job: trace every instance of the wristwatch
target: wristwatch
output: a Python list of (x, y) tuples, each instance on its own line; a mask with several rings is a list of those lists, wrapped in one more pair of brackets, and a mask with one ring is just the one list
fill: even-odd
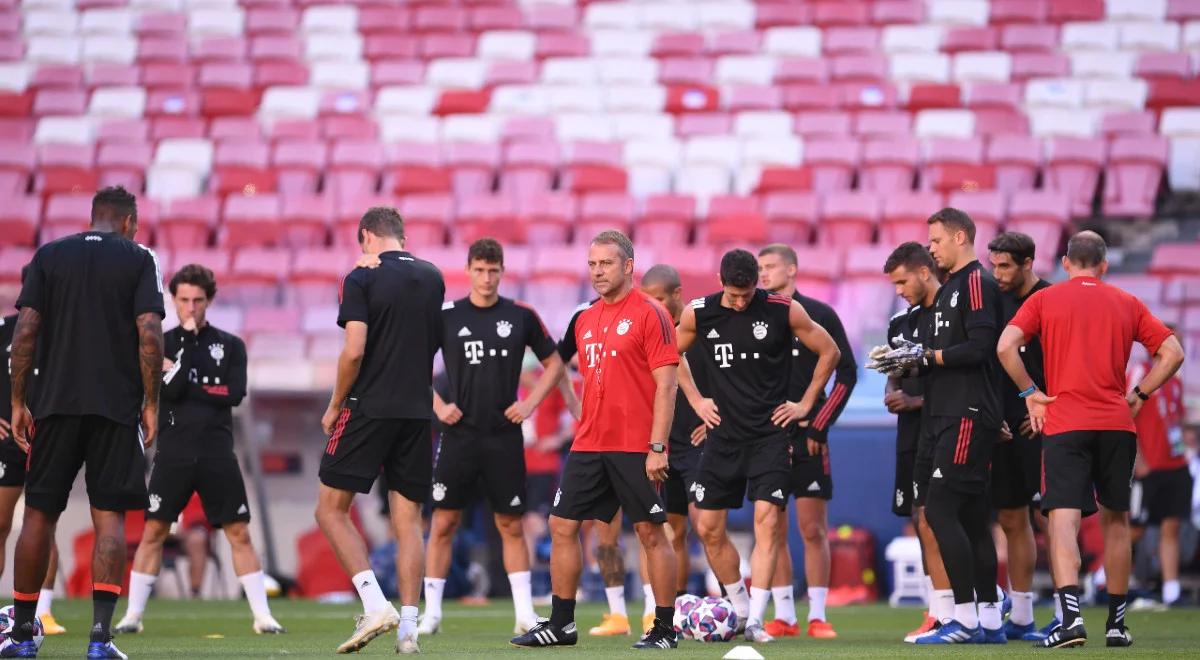
[(656, 442), (650, 442), (650, 452), (661, 454), (666, 452), (666, 446), (664, 443)]
[(1143, 401), (1147, 401), (1150, 397), (1150, 396), (1141, 390), (1140, 386), (1134, 386), (1133, 392), (1137, 397)]

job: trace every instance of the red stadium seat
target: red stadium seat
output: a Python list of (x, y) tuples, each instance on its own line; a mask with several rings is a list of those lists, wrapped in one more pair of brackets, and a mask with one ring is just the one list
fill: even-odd
[(818, 213), (818, 196), (808, 192), (774, 192), (763, 195), (762, 200), (763, 213), (767, 224), (767, 241), (783, 243), (790, 245), (804, 245), (810, 243), (817, 223)]
[(96, 190), (98, 179), (94, 166), (95, 148), (90, 144), (51, 143), (42, 145), (39, 149), (37, 173), (34, 180), (34, 190), (44, 195), (60, 193), (88, 193)]
[(988, 146), (986, 154), (986, 162), (994, 167), (997, 188), (1006, 193), (1011, 193), (1017, 190), (1031, 190), (1034, 186), (1042, 160), (1040, 141), (1027, 135), (1005, 135), (993, 137)]
[(881, 210), (881, 201), (879, 196), (872, 192), (837, 192), (824, 195), (821, 211), (822, 216), (819, 228), (818, 241), (825, 246), (836, 247), (868, 244), (872, 242), (875, 228), (879, 221)]
[(526, 228), (522, 222), (510, 197), (502, 195), (484, 195), (462, 199), (459, 205), (458, 217), (452, 231), (451, 240), (452, 244), (465, 245), (484, 237), (493, 237), (505, 244), (512, 243), (524, 243)]
[(569, 145), (567, 164), (563, 171), (560, 186), (563, 190), (578, 194), (593, 192), (624, 192), (628, 185), (628, 176), (622, 164), (622, 145), (614, 143), (580, 142)]
[(284, 192), (282, 200), (280, 217), (283, 225), (283, 242), (293, 248), (311, 248), (325, 245), (332, 222), (334, 208), (332, 199), (328, 196), (319, 196), (308, 193), (292, 193)]
[(590, 241), (593, 236), (607, 229), (616, 229), (630, 235), (636, 213), (636, 200), (631, 196), (624, 193), (614, 193), (603, 192), (584, 195), (580, 199), (579, 217), (575, 226), (575, 242), (579, 244)]
[(408, 244), (416, 246), (442, 247), (445, 243), (447, 229), (450, 225), (454, 216), (454, 200), (450, 195), (437, 193), (409, 195), (402, 199), (399, 209), (405, 221), (405, 228)]
[(208, 244), (210, 233), (217, 223), (219, 203), (214, 196), (201, 196), (203, 197), (174, 199), (167, 202), (161, 212), (156, 238), (157, 245), (174, 250), (202, 248)]
[[(907, 241), (915, 241), (925, 245), (928, 239), (928, 228), (927, 219), (935, 212), (944, 206), (944, 199), (939, 192), (900, 192), (888, 195), (884, 205), (880, 227), (879, 243), (885, 246), (894, 246)], [(878, 271), (882, 266), (882, 260), (874, 270)]]
[(1046, 145), (1047, 162), (1045, 187), (1065, 192), (1071, 200), (1071, 212), (1074, 217), (1087, 217), (1092, 215), (1093, 199), (1096, 193), (1100, 170), (1106, 159), (1105, 144), (1101, 139), (1065, 138), (1051, 138)]
[(695, 221), (696, 209), (696, 199), (690, 196), (678, 195), (651, 195), (644, 200), (641, 212), (634, 226), (636, 239), (639, 243), (656, 247), (687, 244)]
[(1106, 12), (1104, 0), (1055, 0), (1047, 4), (1047, 20), (1053, 23), (1059, 23), (1083, 21), (1104, 21)]
[(717, 89), (701, 83), (692, 85), (680, 84), (673, 84), (668, 87), (666, 103), (664, 109), (668, 113), (709, 112), (716, 111), (720, 106), (720, 94)]
[(999, 232), (999, 228), (1006, 218), (1006, 210), (1005, 206), (1006, 196), (1001, 192), (993, 190), (989, 191), (958, 191), (950, 193), (947, 205), (962, 210), (970, 216), (976, 225), (976, 246), (986, 246)]
[(814, 191), (821, 193), (849, 190), (855, 172), (861, 160), (861, 145), (856, 139), (846, 138), (844, 139), (814, 139), (805, 144), (805, 164), (812, 170), (812, 186)]
[(388, 145), (385, 149), (386, 172), (383, 179), (383, 188), (386, 192), (398, 195), (435, 192), (450, 192), (450, 175), (441, 165), (441, 154), (437, 143), (402, 142)]
[(767, 29), (773, 27), (803, 25), (811, 23), (812, 19), (812, 5), (792, 2), (772, 0), (768, 1), (755, 3), (756, 14), (755, 19), (755, 27), (759, 29)]
[(756, 194), (765, 194), (773, 192), (792, 191), (807, 191), (812, 189), (812, 171), (806, 167), (795, 167), (767, 166), (762, 168), (758, 182), (753, 191)]
[(224, 247), (235, 249), (246, 247), (257, 247), (278, 245), (283, 243), (283, 227), (280, 215), (281, 208), (279, 198), (273, 194), (237, 195), (231, 195), (225, 200), (222, 215), (222, 224), (217, 235), (217, 243)]
[(530, 244), (540, 246), (559, 245), (567, 243), (577, 214), (576, 198), (563, 194), (548, 193), (517, 200), (517, 211), (527, 229), (527, 238)]
[(708, 217), (697, 226), (697, 242), (717, 246), (746, 242), (760, 244), (766, 241), (768, 234), (767, 222), (763, 214), (757, 197), (732, 195), (715, 195), (709, 202)]
[(829, 26), (863, 25), (869, 22), (871, 17), (871, 4), (864, 2), (835, 0), (824, 0), (813, 4), (813, 23), (822, 27)]
[(1047, 0), (991, 0), (989, 22), (993, 24), (1008, 24), (1015, 23), (1024, 24), (1041, 23), (1045, 21)]
[[(11, 246), (32, 247), (36, 246), (36, 238), (40, 213), (41, 201), (39, 197), (2, 193), (0, 197), (0, 248), (7, 248)], [(0, 281), (0, 288), (5, 285)]]

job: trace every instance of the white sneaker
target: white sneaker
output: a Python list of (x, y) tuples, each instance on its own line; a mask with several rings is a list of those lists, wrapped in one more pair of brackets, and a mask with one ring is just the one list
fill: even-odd
[(119, 634), (138, 634), (143, 632), (144, 628), (143, 624), (140, 618), (131, 616), (127, 613), (113, 628), (113, 632)]
[(253, 631), (257, 634), (261, 635), (266, 634), (282, 634), (288, 631), (272, 617), (269, 616), (262, 619), (255, 618), (253, 625)]
[(437, 634), (440, 630), (440, 625), (441, 617), (435, 617), (427, 615), (422, 615), (419, 619), (417, 630), (418, 635), (432, 635)]
[(524, 634), (537, 625), (536, 619), (533, 621), (516, 621), (513, 630), (514, 635), (519, 636)]
[(393, 631), (399, 626), (400, 618), (399, 614), (393, 606), (369, 613), (355, 616), (356, 625), (354, 634), (337, 648), (337, 652), (342, 654), (355, 652), (363, 648), (376, 637)]
[(745, 641), (753, 643), (769, 643), (774, 641), (774, 637), (767, 633), (762, 624), (747, 625), (744, 634)]
[(417, 654), (421, 653), (418, 641), (418, 634), (409, 634), (397, 639), (396, 648), (396, 653), (401, 654)]

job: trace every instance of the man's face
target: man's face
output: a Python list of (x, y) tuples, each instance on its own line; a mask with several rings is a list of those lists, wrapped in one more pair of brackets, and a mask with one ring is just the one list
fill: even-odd
[(753, 298), (756, 288), (753, 286), (742, 288), (724, 284), (722, 298), (723, 305), (738, 312), (744, 311), (748, 306)]
[(990, 252), (989, 257), (992, 267), (992, 273), (1000, 290), (1007, 293), (1021, 290), (1025, 283), (1031, 264), (1018, 265), (1011, 254), (1004, 252)]
[(787, 263), (780, 255), (768, 253), (758, 257), (759, 275), (759, 281), (761, 288), (774, 292), (782, 291), (793, 281), (796, 275), (796, 265)]
[(211, 301), (207, 296), (204, 289), (195, 285), (183, 283), (177, 285), (173, 300), (177, 315), (181, 325), (188, 319), (194, 319), (197, 329), (205, 324), (206, 311)]
[(966, 238), (961, 236), (962, 232), (953, 231), (940, 221), (929, 225), (929, 250), (938, 266), (944, 270), (950, 270), (956, 264), (961, 247), (959, 241)]
[(594, 243), (589, 246), (588, 259), (589, 276), (593, 288), (599, 296), (605, 296), (612, 292), (618, 291), (632, 274), (633, 266), (633, 260), (624, 260), (619, 249), (615, 244), (603, 243)]
[(467, 269), (472, 292), (484, 298), (489, 298), (497, 293), (503, 274), (503, 267), (498, 263), (486, 261), (482, 259), (472, 259)]
[(897, 295), (905, 300), (910, 306), (920, 304), (924, 299), (927, 292), (926, 280), (929, 276), (927, 269), (910, 270), (907, 266), (900, 265), (889, 274), (889, 278), (893, 284)]
[(641, 290), (661, 303), (675, 321), (679, 320), (683, 305), (682, 300), (682, 287), (677, 287), (672, 290), (668, 289), (666, 285), (662, 283), (657, 283), (648, 285), (643, 284)]

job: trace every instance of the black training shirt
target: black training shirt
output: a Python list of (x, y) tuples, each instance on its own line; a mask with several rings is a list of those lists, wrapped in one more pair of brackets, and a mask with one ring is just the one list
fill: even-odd
[(1002, 418), (1002, 408), (999, 397), (1000, 367), (996, 353), (999, 330), (1003, 327), (999, 289), (992, 276), (984, 270), (977, 260), (950, 275), (935, 297), (933, 337), (929, 339), (929, 348), (943, 351), (944, 366), (931, 366), (929, 373), (929, 394), (924, 403), (932, 416), (962, 418), (969, 418), (989, 427), (999, 428)]
[[(900, 338), (916, 343), (922, 343), (921, 328), (926, 309), (917, 304), (904, 311), (899, 312), (890, 319), (888, 331), (888, 344), (894, 348), (898, 345)], [(919, 437), (922, 412), (920, 410), (897, 413), (897, 452), (915, 451)], [(924, 396), (924, 377), (911, 375), (900, 380), (901, 391), (910, 396)]]
[[(839, 418), (857, 382), (857, 364), (840, 318), (832, 307), (821, 301), (794, 292), (792, 298), (800, 303), (812, 320), (828, 332), (840, 351), (840, 357), (835, 370), (833, 387), (828, 396), (822, 391), (807, 419), (811, 422), (805, 435), (824, 442), (829, 429)], [(793, 340), (791, 375), (788, 390), (788, 401), (800, 401), (811, 383), (819, 358), (797, 338)]]
[(577, 354), (578, 350), (575, 337), (575, 328), (577, 320), (580, 314), (600, 299), (593, 299), (592, 301), (580, 304), (575, 310), (569, 322), (566, 330), (564, 334), (560, 339), (557, 348), (558, 352), (564, 363), (569, 363), (572, 358)]
[[(1005, 374), (1001, 374), (1001, 395), (1003, 399), (1004, 417), (1009, 423), (1010, 429), (1014, 434), (1019, 432), (1019, 426), (1027, 415), (1027, 407), (1025, 402), (1020, 396), (1015, 384)], [(1043, 353), (1039, 337), (1034, 336), (1020, 350), (1020, 356), (1024, 365), (1032, 380), (1039, 389), (1045, 392), (1045, 382)], [(1035, 293), (1051, 286), (1045, 279), (1039, 279), (1027, 296), (1019, 298), (1015, 293), (1001, 293), (1001, 301), (1003, 312), (1001, 328), (1005, 327), (1027, 299)]]
[(341, 286), (338, 325), (344, 328), (351, 320), (367, 324), (367, 340), (359, 374), (350, 391), (348, 405), (353, 405), (366, 417), (381, 418), (430, 419), (432, 411), (432, 392), (431, 387), (433, 359), (442, 341), (441, 310), (445, 290), (442, 275), (433, 264), (416, 258), (406, 251), (388, 251), (378, 255), (381, 262), (375, 269), (357, 268), (345, 277)]
[(54, 415), (100, 415), (123, 425), (137, 425), (144, 397), (136, 317), (149, 312), (165, 317), (161, 274), (153, 252), (114, 233), (89, 231), (58, 239), (36, 250), (17, 302), (17, 308), (32, 308), (42, 315), (36, 364), (43, 386), (36, 389), (31, 407), (38, 419)]
[(233, 452), (233, 423), (232, 408), (240, 404), (247, 392), (247, 354), (243, 340), (208, 323), (194, 334), (178, 326), (164, 334), (164, 356), (175, 364), (163, 374), (162, 402), (159, 427), (159, 455), (184, 458), (227, 457)]

